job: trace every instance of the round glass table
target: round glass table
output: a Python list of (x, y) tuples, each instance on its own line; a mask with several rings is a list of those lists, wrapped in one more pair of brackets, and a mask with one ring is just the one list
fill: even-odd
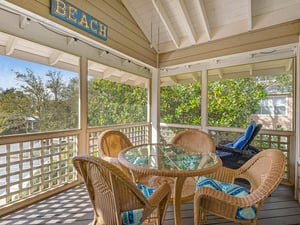
[(173, 196), (174, 217), (176, 225), (181, 225), (181, 195), (184, 182), (189, 177), (199, 176), (215, 172), (222, 164), (220, 159), (214, 152), (193, 152), (176, 145), (166, 144), (146, 144), (144, 145), (133, 146), (125, 149), (118, 154), (118, 159), (121, 164), (135, 173), (143, 175), (150, 175), (164, 177), (173, 177), (175, 181), (174, 190), (172, 190), (174, 197)]

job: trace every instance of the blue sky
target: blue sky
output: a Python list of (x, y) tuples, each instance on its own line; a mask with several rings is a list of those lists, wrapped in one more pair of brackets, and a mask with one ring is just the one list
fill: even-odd
[(72, 77), (76, 77), (77, 75), (78, 74), (72, 72), (53, 67), (48, 66), (18, 59), (10, 57), (0, 55), (0, 88), (5, 89), (13, 87), (18, 87), (19, 85), (19, 81), (14, 77), (16, 77), (15, 72), (25, 73), (27, 68), (28, 68), (33, 71), (33, 72), (36, 76), (40, 76), (41, 78), (45, 77), (46, 78), (45, 74), (50, 70), (53, 71), (59, 71), (63, 74), (63, 78), (66, 82)]

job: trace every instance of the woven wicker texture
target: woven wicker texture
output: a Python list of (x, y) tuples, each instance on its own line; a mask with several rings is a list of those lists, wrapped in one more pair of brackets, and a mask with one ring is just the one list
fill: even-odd
[(126, 176), (130, 177), (134, 179), (128, 169), (119, 164), (118, 158), (117, 158), (120, 151), (128, 147), (129, 147), (133, 146), (131, 142), (127, 136), (123, 133), (121, 131), (115, 130), (107, 130), (102, 132), (98, 138), (98, 148), (100, 157), (107, 161), (112, 163), (118, 166), (126, 175)]
[[(213, 189), (209, 187), (201, 187), (196, 191), (194, 199), (194, 224), (198, 225), (205, 221), (205, 212), (209, 212), (216, 215), (235, 222), (243, 224), (257, 224), (257, 218), (260, 210), (265, 200), (276, 188), (279, 184), (285, 167), (285, 155), (279, 150), (273, 149), (269, 149), (261, 152), (256, 155), (244, 164), (243, 166), (238, 169), (232, 169), (223, 167), (210, 176), (213, 178), (224, 182), (233, 183), (238, 178), (246, 179), (250, 184), (250, 194), (245, 197), (235, 197)], [(237, 209), (250, 207), (252, 206), (256, 207), (256, 217), (251, 220), (241, 220), (236, 218)]]
[(179, 131), (172, 139), (170, 144), (174, 144), (179, 145), (183, 147), (187, 150), (198, 152), (204, 152), (209, 151), (214, 152), (216, 151), (216, 147), (214, 142), (210, 135), (203, 131), (199, 130), (195, 130), (189, 129), (190, 130)]
[(157, 190), (147, 199), (131, 180), (127, 178), (119, 168), (112, 164), (100, 158), (86, 155), (80, 155), (73, 158), (73, 163), (76, 169), (83, 179), (85, 183), (94, 211), (94, 218), (93, 225), (99, 224), (102, 225), (122, 225), (121, 212), (128, 211), (134, 209), (143, 209), (143, 216), (142, 221), (145, 221), (155, 210), (157, 218), (157, 223), (162, 225), (171, 192), (170, 186), (166, 183), (157, 188)]
[[(171, 143), (174, 144), (179, 145), (185, 148), (185, 150), (197, 152), (208, 152), (206, 151), (214, 152), (216, 151), (216, 147), (214, 142), (210, 135), (203, 131), (199, 130), (196, 130), (190, 129), (188, 130), (180, 131), (172, 138)], [(191, 177), (187, 179), (186, 179), (183, 187), (182, 194), (182, 202), (192, 201), (193, 197), (194, 197), (195, 187), (198, 177)], [(171, 181), (170, 184), (172, 185)]]
[(115, 130), (107, 130), (103, 132), (99, 135), (98, 142), (98, 146), (100, 154), (101, 155), (117, 158), (120, 151), (128, 147), (132, 146), (132, 144), (128, 137), (123, 133), (119, 131)]

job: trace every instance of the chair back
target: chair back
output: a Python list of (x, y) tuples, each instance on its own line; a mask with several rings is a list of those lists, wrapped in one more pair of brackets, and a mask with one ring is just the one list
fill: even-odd
[(275, 149), (268, 149), (262, 151), (255, 155), (249, 160), (240, 168), (239, 167), (240, 173), (239, 178), (243, 178), (248, 180), (251, 186), (251, 192), (255, 191), (259, 191), (261, 196), (264, 192), (266, 198), (277, 186), (278, 186), (282, 178), (282, 176), (285, 166), (285, 157), (282, 151)]
[(101, 224), (111, 225), (122, 224), (121, 219), (121, 213), (119, 212), (142, 208), (146, 210), (149, 205), (144, 195), (137, 188), (130, 179), (126, 179), (126, 177), (120, 169), (106, 161), (102, 159), (86, 155), (81, 155), (73, 158), (73, 164), (76, 169), (83, 179), (86, 185), (87, 190), (94, 209), (94, 213), (98, 223)]
[(118, 153), (122, 150), (128, 147), (132, 147), (132, 144), (128, 137), (123, 133), (119, 131), (115, 130), (107, 130), (103, 132), (99, 135), (98, 142), (98, 146), (100, 154), (101, 155), (103, 155), (111, 157), (118, 157)]
[(190, 151), (199, 152), (208, 151), (215, 152), (216, 148), (215, 144), (213, 140), (208, 133), (204, 132), (205, 131), (197, 130), (190, 129), (188, 130), (180, 131), (172, 138), (171, 143), (174, 144), (179, 145)]

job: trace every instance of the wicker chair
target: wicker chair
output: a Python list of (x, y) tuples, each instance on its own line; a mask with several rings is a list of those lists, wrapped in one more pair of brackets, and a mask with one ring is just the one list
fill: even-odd
[[(219, 182), (225, 182), (230, 185), (237, 185), (238, 188), (241, 185), (233, 184), (234, 181), (239, 178), (247, 180), (250, 184), (250, 188), (245, 195), (238, 197), (234, 195), (237, 193), (225, 193), (225, 190), (220, 191), (208, 186), (200, 186), (198, 190), (196, 191), (194, 199), (194, 224), (199, 225), (199, 222), (205, 222), (205, 211), (229, 220), (242, 224), (246, 223), (249, 224), (257, 224), (257, 220), (259, 212), (265, 200), (277, 187), (280, 183), (285, 166), (285, 155), (279, 150), (273, 149), (269, 149), (260, 152), (253, 157), (241, 167), (237, 169), (234, 169), (223, 167), (210, 177)], [(237, 213), (245, 209), (255, 210), (251, 218), (241, 218)]]
[[(203, 131), (199, 130), (198, 130), (188, 129), (190, 130), (186, 130), (178, 132), (171, 140), (171, 144), (179, 145), (190, 151), (199, 152), (207, 151), (214, 152), (216, 151), (216, 147), (214, 142), (210, 136), (210, 135)], [(187, 202), (193, 200), (194, 195), (195, 191), (195, 187), (198, 177), (189, 177), (191, 178), (187, 178), (185, 182), (183, 187), (182, 194), (181, 202)], [(168, 182), (172, 185), (173, 182)]]
[(127, 169), (123, 167), (122, 166), (118, 161), (118, 155), (120, 151), (128, 147), (129, 147), (133, 146), (131, 142), (127, 136), (123, 133), (121, 131), (115, 130), (106, 130), (101, 133), (98, 139), (98, 148), (100, 157), (116, 165), (121, 168), (124, 173), (128, 176), (131, 177), (131, 175)]
[(172, 138), (171, 143), (174, 144), (179, 145), (190, 151), (198, 152), (209, 151), (214, 152), (216, 151), (216, 147), (214, 142), (210, 136), (210, 135), (203, 131), (199, 130), (196, 130), (190, 129), (188, 130), (180, 131)]
[(140, 222), (135, 224), (142, 224), (147, 218), (150, 215), (155, 211), (155, 215), (157, 216), (157, 224), (162, 225), (164, 219), (169, 199), (171, 192), (170, 187), (166, 182), (159, 187), (147, 198), (145, 196), (130, 179), (127, 179), (123, 172), (116, 166), (100, 158), (86, 155), (80, 155), (73, 158), (73, 162), (74, 166), (83, 179), (85, 183), (94, 211), (94, 216), (93, 225), (99, 224), (102, 225), (120, 225), (127, 224), (124, 218), (134, 212), (134, 216), (138, 212)]
[(98, 146), (100, 155), (108, 157), (117, 158), (120, 151), (128, 147), (129, 147), (133, 146), (131, 142), (127, 136), (123, 133), (119, 131), (115, 130), (107, 130), (103, 132), (99, 135), (98, 142)]

